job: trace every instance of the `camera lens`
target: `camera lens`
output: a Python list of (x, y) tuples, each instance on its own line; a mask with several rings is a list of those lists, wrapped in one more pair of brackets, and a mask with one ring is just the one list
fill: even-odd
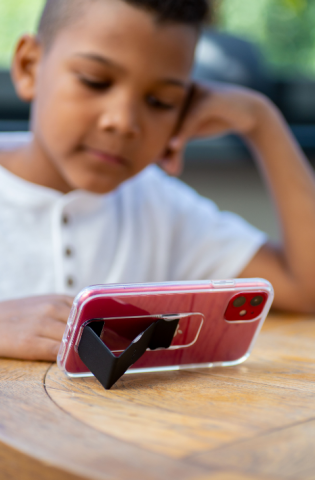
[(243, 296), (236, 298), (233, 303), (233, 306), (237, 308), (243, 306), (246, 302), (246, 298)]
[(254, 297), (251, 301), (250, 304), (253, 306), (258, 306), (264, 301), (263, 297), (259, 295), (259, 296)]

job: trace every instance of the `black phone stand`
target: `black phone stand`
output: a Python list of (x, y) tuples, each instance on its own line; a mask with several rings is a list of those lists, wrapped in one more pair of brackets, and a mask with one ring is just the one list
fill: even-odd
[(106, 389), (110, 389), (118, 380), (136, 361), (140, 359), (147, 349), (154, 350), (161, 348), (166, 349), (170, 347), (179, 322), (179, 318), (171, 320), (157, 319), (129, 345), (127, 349), (117, 357), (111, 351), (100, 338), (102, 330), (104, 325), (104, 321), (93, 321), (84, 327), (83, 333), (78, 348), (78, 353), (80, 358), (86, 366), (102, 385)]

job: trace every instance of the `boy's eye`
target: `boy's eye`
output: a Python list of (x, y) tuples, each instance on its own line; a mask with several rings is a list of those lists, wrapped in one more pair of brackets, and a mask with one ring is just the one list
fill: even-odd
[(175, 108), (175, 106), (171, 104), (166, 103), (159, 100), (156, 97), (152, 96), (148, 96), (147, 99), (148, 104), (153, 107), (158, 109), (171, 110)]
[(84, 77), (79, 77), (79, 79), (81, 82), (82, 83), (89, 88), (95, 90), (105, 90), (109, 88), (111, 86), (112, 82), (110, 81), (104, 81), (100, 82), (88, 79)]

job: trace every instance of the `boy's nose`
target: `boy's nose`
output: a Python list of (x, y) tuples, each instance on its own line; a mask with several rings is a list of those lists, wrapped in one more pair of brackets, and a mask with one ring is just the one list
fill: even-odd
[(122, 99), (118, 102), (112, 102), (111, 105), (107, 104), (102, 113), (99, 120), (99, 127), (101, 130), (131, 138), (138, 136), (140, 132), (140, 121), (138, 109), (134, 101), (125, 99), (125, 100)]

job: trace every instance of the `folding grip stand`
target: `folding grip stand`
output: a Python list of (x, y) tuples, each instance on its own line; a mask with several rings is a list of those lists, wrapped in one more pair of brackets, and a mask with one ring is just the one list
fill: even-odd
[(78, 348), (78, 353), (80, 358), (86, 366), (95, 376), (105, 389), (110, 389), (127, 370), (131, 366), (140, 359), (147, 349), (154, 350), (161, 348), (169, 348), (171, 344), (180, 319), (169, 320), (160, 319), (151, 324), (148, 328), (137, 337), (120, 356), (116, 357), (105, 344), (100, 337), (103, 328), (104, 322), (96, 322), (88, 324), (84, 329)]

